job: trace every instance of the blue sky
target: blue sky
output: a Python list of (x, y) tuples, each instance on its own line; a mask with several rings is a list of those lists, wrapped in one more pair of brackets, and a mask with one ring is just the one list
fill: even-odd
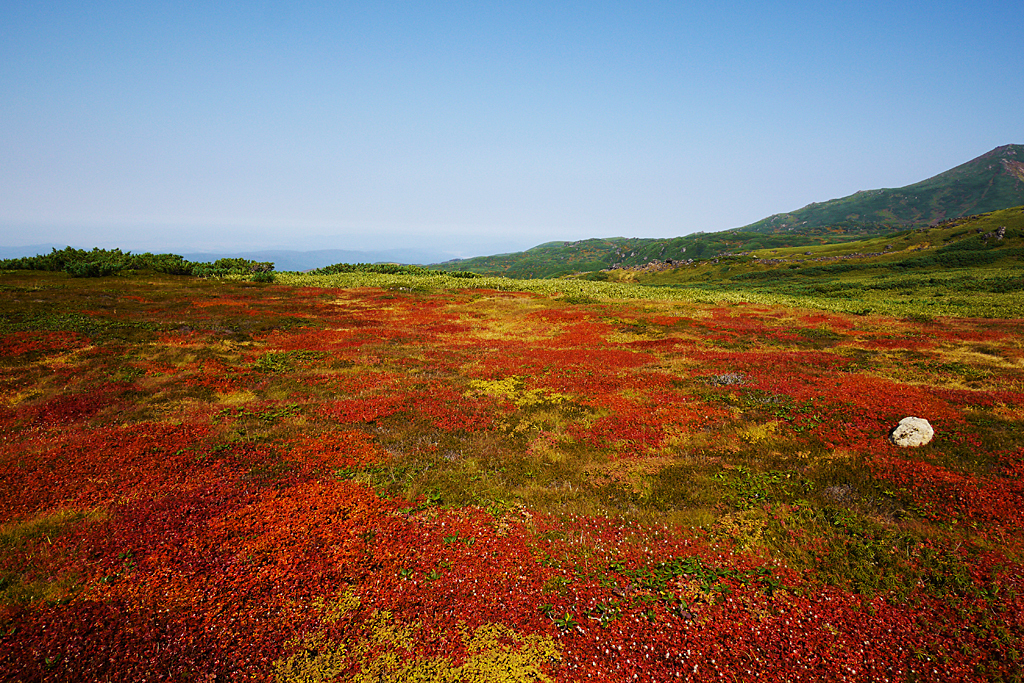
[(614, 236), (659, 237), (739, 227), (769, 215), (862, 190), (911, 184), (1007, 143), (1024, 143), (1024, 52), (1019, 48), (1024, 2), (684, 2), (576, 3), (420, 2), (160, 3), (3, 3), (0, 7), (0, 245), (65, 244), (155, 251), (430, 248), (456, 257), (521, 250), (548, 241)]

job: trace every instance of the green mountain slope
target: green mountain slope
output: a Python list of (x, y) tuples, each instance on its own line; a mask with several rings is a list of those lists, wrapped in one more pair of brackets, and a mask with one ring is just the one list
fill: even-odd
[(1004, 145), (975, 159), (931, 178), (902, 188), (862, 191), (846, 197), (809, 205), (793, 212), (775, 215), (739, 229), (759, 233), (798, 232), (849, 221), (895, 228), (925, 226), (947, 219), (994, 211), (1024, 204), (1024, 145)]
[(934, 224), (943, 220), (1024, 205), (1024, 145), (1006, 145), (936, 176), (904, 188), (872, 190), (821, 203), (812, 204), (794, 212), (772, 216), (745, 227), (713, 233), (697, 233), (677, 238), (614, 238), (546, 243), (522, 252), (444, 262), (433, 267), (449, 271), (467, 271), (518, 278), (544, 278), (614, 269), (671, 269), (677, 265), (759, 250), (839, 244), (884, 235), (903, 229)]
[(765, 234), (735, 230), (712, 233), (700, 233), (674, 238), (622, 238), (590, 239), (573, 242), (549, 242), (522, 252), (449, 261), (431, 267), (452, 272), (465, 271), (516, 278), (543, 278), (620, 268), (642, 268), (654, 264), (668, 268), (678, 263), (688, 263), (732, 253), (740, 253), (758, 249), (791, 247), (852, 241), (891, 230), (849, 222), (840, 225), (804, 232)]
[[(758, 293), (814, 299), (815, 305), (829, 307), (825, 302), (843, 302), (847, 311), (851, 302), (859, 302), (859, 310), (868, 311), (898, 302), (927, 309), (933, 306), (936, 314), (947, 314), (946, 309), (969, 305), (977, 307), (976, 315), (986, 315), (996, 295), (1024, 292), (1024, 205), (1008, 209), (945, 221), (939, 224), (849, 243), (756, 251), (746, 255), (719, 258), (668, 271), (655, 272), (617, 271), (611, 277), (647, 285), (703, 289), (712, 288), (717, 292), (735, 291), (756, 299)], [(1021, 308), (1009, 312), (1003, 302), (1001, 315), (1020, 316)]]

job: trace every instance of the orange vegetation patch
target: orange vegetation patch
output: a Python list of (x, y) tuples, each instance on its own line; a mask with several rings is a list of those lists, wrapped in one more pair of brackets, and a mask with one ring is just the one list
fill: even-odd
[(381, 461), (386, 458), (386, 454), (371, 436), (359, 431), (332, 431), (315, 434), (304, 434), (290, 442), (289, 456), (298, 461), (305, 467), (314, 470), (335, 470), (345, 468), (352, 468)]
[(71, 332), (24, 331), (26, 332), (14, 332), (0, 335), (0, 356), (16, 356), (31, 352), (38, 352), (45, 353), (57, 351), (67, 351), (88, 345), (88, 339), (83, 335)]

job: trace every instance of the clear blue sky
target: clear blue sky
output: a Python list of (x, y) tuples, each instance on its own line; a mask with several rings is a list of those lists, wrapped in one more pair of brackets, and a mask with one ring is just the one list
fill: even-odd
[(659, 237), (725, 229), (863, 189), (903, 186), (941, 172), (1003, 144), (1024, 142), (1024, 2), (982, 0), (958, 2), (503, 2), (100, 2), (4, 3), (0, 7), (0, 245), (54, 243), (158, 251), (276, 248), (372, 249), (427, 246), (462, 256), (517, 250), (554, 240), (615, 236)]

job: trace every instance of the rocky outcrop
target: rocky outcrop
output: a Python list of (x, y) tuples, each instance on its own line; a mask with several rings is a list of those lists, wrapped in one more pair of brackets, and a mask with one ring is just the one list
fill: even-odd
[(920, 447), (930, 442), (934, 435), (934, 430), (927, 419), (916, 417), (904, 417), (889, 435), (890, 441), (894, 444), (901, 447)]

